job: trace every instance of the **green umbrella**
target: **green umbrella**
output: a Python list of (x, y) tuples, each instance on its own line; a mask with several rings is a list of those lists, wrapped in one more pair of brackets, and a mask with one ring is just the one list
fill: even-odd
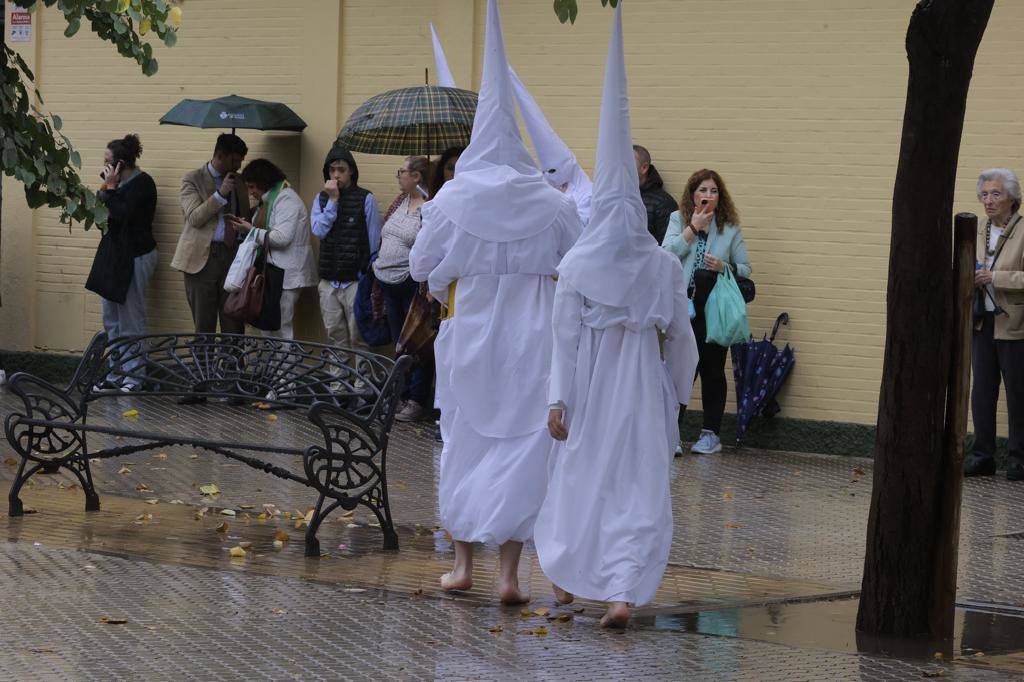
[(478, 96), (475, 92), (454, 88), (425, 85), (388, 91), (370, 98), (352, 114), (338, 135), (338, 140), (351, 150), (370, 154), (413, 155), (440, 154), (449, 147), (467, 145), (471, 134)]
[(231, 128), (233, 134), (236, 128), (301, 132), (307, 124), (285, 104), (251, 99), (234, 95), (208, 100), (183, 99), (160, 119), (161, 124), (179, 125), (202, 128)]

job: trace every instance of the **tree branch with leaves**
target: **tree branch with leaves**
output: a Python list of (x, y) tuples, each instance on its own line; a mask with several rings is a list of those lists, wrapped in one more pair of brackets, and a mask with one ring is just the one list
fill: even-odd
[[(102, 229), (106, 225), (107, 211), (90, 189), (83, 185), (78, 172), (82, 166), (81, 157), (62, 130), (62, 122), (58, 114), (47, 114), (39, 108), (45, 102), (37, 89), (30, 95), (29, 84), (34, 83), (34, 75), (20, 55), (4, 43), (0, 52), (0, 166), (5, 174), (23, 183), (28, 204), (32, 209), (47, 206), (60, 210), (61, 223), (82, 222), (87, 230), (94, 224)], [(153, 44), (144, 36), (151, 35), (169, 47), (175, 46), (181, 19), (181, 8), (164, 0), (22, 0), (17, 4), (31, 11), (41, 6), (58, 7), (67, 23), (65, 36), (70, 37), (80, 31), (84, 19), (98, 37), (112, 44), (121, 55), (138, 62), (144, 75), (153, 76), (159, 66), (153, 55)]]
[[(578, 13), (578, 9), (577, 0), (554, 0), (554, 10), (556, 15), (561, 23), (574, 23)], [(619, 0), (601, 0), (602, 6), (610, 6), (614, 9), (617, 5)]]

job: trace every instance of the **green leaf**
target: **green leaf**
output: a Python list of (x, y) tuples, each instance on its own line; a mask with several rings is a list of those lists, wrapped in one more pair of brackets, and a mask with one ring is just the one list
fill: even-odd
[(70, 161), (76, 168), (81, 169), (82, 167), (82, 161), (80, 153), (76, 151), (72, 151), (70, 155)]
[(2, 155), (2, 162), (5, 169), (12, 170), (17, 166), (18, 155), (14, 149), (10, 148), (4, 148)]
[(51, 116), (53, 122), (53, 126), (55, 130), (59, 131), (62, 129), (63, 123), (61, 117), (53, 113)]
[(177, 31), (168, 31), (164, 37), (164, 41), (165, 45), (169, 48), (173, 48), (176, 44), (177, 40)]
[(74, 36), (79, 30), (81, 26), (81, 20), (77, 17), (73, 17), (68, 19), (68, 25), (64, 32), (64, 35), (69, 38)]
[(109, 212), (106, 206), (99, 202), (94, 209), (93, 214), (97, 224), (105, 224), (107, 221), (109, 216)]

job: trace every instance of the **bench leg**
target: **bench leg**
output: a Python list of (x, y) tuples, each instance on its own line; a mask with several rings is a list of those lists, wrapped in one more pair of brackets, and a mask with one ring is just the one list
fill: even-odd
[(337, 505), (332, 505), (325, 513), (323, 509), (325, 497), (322, 493), (318, 498), (311, 521), (307, 528), (305, 539), (305, 556), (310, 557), (321, 557), (320, 544), (316, 536), (318, 530), (324, 518)]
[(82, 487), (85, 497), (85, 512), (91, 512), (100, 511), (100, 504), (99, 497), (95, 489), (91, 475), (91, 470), (87, 458), (83, 457), (70, 460), (65, 466), (77, 477)]
[(24, 509), (22, 501), (20, 499), (20, 491), (25, 481), (31, 476), (31, 472), (28, 476), (24, 475), (27, 460), (22, 458), (9, 492), (9, 517), (19, 517), (24, 515)]

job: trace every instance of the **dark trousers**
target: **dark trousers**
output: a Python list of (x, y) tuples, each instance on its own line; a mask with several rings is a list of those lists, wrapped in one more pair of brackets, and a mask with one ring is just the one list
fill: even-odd
[[(385, 303), (385, 313), (393, 340), (397, 342), (400, 336), (411, 303), (420, 285), (410, 278), (402, 282), (397, 284), (391, 284), (380, 281)], [(421, 363), (416, 363), (409, 374), (407, 386), (402, 398), (414, 400), (425, 408), (430, 408), (430, 381), (433, 374), (433, 366), (426, 367)]]
[[(697, 341), (698, 357), (698, 364), (694, 380), (699, 376), (701, 380), (701, 395), (703, 411), (703, 428), (711, 431), (720, 436), (728, 388), (725, 372), (725, 362), (728, 348), (712, 343), (706, 342), (706, 324), (703, 315), (699, 314), (691, 323)], [(679, 423), (682, 424), (687, 406), (681, 406), (679, 414)]]
[(996, 411), (1001, 379), (1004, 384), (1007, 405), (1009, 432), (1009, 457), (1024, 463), (1024, 420), (1024, 340), (994, 340), (994, 313), (985, 313), (981, 328), (973, 333), (972, 356), (973, 386), (971, 406), (975, 437), (973, 453), (975, 457), (993, 457), (995, 452), (996, 430)]
[(208, 259), (205, 265), (199, 272), (192, 274), (184, 273), (184, 282), (186, 295), (193, 319), (196, 333), (216, 333), (219, 318), (221, 332), (241, 334), (245, 332), (245, 324), (223, 316), (223, 306), (228, 294), (224, 289), (225, 279), (237, 249), (230, 249), (222, 242), (212, 242)]

